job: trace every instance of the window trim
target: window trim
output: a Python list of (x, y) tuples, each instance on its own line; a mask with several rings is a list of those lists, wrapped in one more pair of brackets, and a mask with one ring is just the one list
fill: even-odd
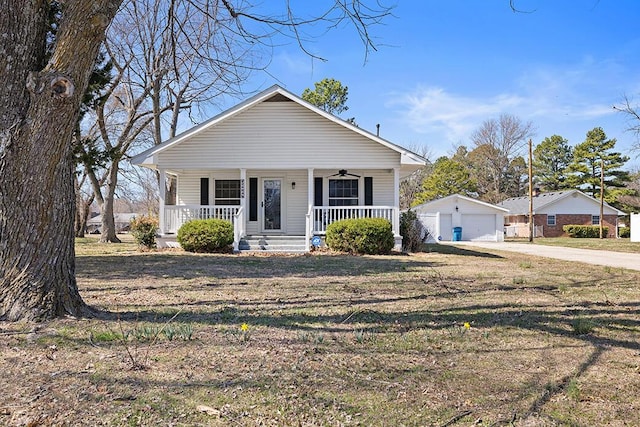
[[(214, 179), (213, 197), (214, 205), (217, 206), (241, 206), (241, 179)], [(218, 197), (218, 190), (223, 191), (237, 191), (237, 197)], [(238, 186), (235, 188), (218, 188), (218, 185), (223, 183), (233, 183)]]
[[(360, 206), (360, 180), (356, 178), (352, 179), (350, 178), (346, 179), (328, 179), (328, 206)], [(346, 182), (355, 183), (355, 195), (353, 195), (354, 186), (350, 188), (351, 192), (351, 197), (339, 196), (332, 196), (332, 183), (336, 182), (334, 183), (340, 182), (344, 183)], [(346, 204), (343, 202), (348, 200), (356, 203)], [(343, 201), (341, 204), (337, 204), (336, 201)], [(340, 189), (344, 192), (344, 188)]]
[(547, 214), (547, 225), (550, 226), (556, 226), (557, 224), (557, 219), (556, 214)]

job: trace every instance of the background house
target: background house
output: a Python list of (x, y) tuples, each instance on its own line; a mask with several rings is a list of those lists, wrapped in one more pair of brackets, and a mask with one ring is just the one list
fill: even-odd
[[(563, 225), (599, 225), (600, 217), (600, 201), (574, 189), (574, 190), (561, 191), (536, 194), (533, 198), (534, 224), (536, 228), (536, 237), (559, 237), (565, 235)], [(499, 204), (500, 206), (509, 209), (509, 214), (505, 216), (505, 227), (507, 237), (529, 237), (529, 196), (508, 199)], [(609, 229), (608, 237), (617, 237), (618, 218), (625, 215), (625, 213), (604, 203), (603, 225)]]
[(469, 241), (504, 241), (503, 221), (508, 209), (456, 194), (415, 206), (411, 209), (416, 212), (418, 218), (434, 240), (450, 241), (454, 239), (453, 229), (461, 226), (461, 233), (460, 240)]
[(324, 236), (327, 225), (336, 220), (360, 217), (382, 217), (391, 221), (396, 240), (396, 247), (400, 249), (399, 218), (399, 188), (401, 180), (424, 165), (426, 160), (420, 156), (323, 111), (278, 86), (273, 86), (240, 104), (166, 142), (135, 156), (131, 163), (158, 170), (160, 178), (160, 244), (169, 244), (182, 223), (194, 218), (222, 218), (234, 222), (235, 249), (274, 249), (276, 239), (291, 248), (295, 244), (308, 251), (310, 238), (315, 235)]
[[(134, 213), (114, 213), (115, 228), (117, 233), (129, 232), (131, 220), (135, 218), (140, 215)], [(99, 214), (94, 216), (87, 221), (87, 233), (92, 234), (100, 234), (102, 226), (102, 215)]]

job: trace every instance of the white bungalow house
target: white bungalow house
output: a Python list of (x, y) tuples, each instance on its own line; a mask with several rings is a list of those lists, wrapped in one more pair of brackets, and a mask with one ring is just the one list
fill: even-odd
[(178, 136), (133, 157), (131, 163), (157, 170), (162, 184), (160, 190), (160, 242), (170, 240), (184, 222), (196, 218), (224, 218), (233, 222), (235, 232), (234, 249), (269, 248), (269, 240), (295, 237), (303, 250), (309, 250), (312, 237), (324, 235), (327, 225), (339, 219), (359, 217), (382, 217), (390, 220), (396, 239), (396, 247), (400, 249), (399, 218), (399, 188), (401, 180), (425, 164), (426, 160), (418, 155), (321, 110), (278, 86), (274, 86)]

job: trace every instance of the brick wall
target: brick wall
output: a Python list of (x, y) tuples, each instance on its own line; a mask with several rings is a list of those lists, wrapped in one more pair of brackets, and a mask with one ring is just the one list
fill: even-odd
[[(554, 237), (567, 236), (561, 228), (565, 225), (592, 225), (592, 215), (562, 214), (556, 214), (556, 226), (550, 226), (546, 225), (546, 215), (539, 215), (544, 217), (544, 221), (545, 229), (544, 233), (545, 237)], [(616, 223), (617, 215), (604, 215), (603, 220), (603, 226), (608, 228), (608, 238), (616, 238)], [(536, 215), (536, 223), (538, 223), (537, 219)]]
[[(592, 216), (584, 214), (580, 215), (572, 214), (556, 214), (556, 226), (551, 226), (547, 225), (547, 214), (538, 214), (534, 216), (534, 225), (543, 227), (543, 233), (545, 237), (559, 237), (567, 235), (562, 228), (565, 225), (592, 225)], [(616, 225), (617, 215), (604, 215), (604, 221), (603, 225), (609, 229), (608, 238), (616, 238)], [(518, 215), (510, 215), (505, 217), (505, 225), (511, 225), (528, 224), (528, 216)]]

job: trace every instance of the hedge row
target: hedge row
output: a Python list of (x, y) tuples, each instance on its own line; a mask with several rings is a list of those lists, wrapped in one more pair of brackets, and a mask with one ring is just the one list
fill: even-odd
[[(600, 227), (591, 225), (592, 226), (584, 225), (565, 225), (562, 230), (570, 236), (568, 237), (581, 238), (600, 238)], [(608, 237), (608, 227), (603, 227), (603, 237)]]

